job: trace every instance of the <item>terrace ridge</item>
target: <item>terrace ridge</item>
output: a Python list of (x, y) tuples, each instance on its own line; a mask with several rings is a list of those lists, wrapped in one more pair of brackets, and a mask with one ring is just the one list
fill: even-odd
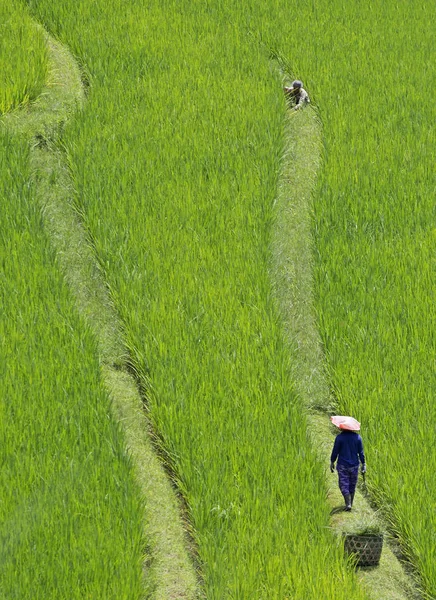
[(84, 226), (78, 210), (74, 205), (74, 186), (68, 166), (68, 157), (61, 145), (60, 134), (64, 125), (85, 103), (85, 91), (82, 73), (76, 61), (66, 47), (46, 33), (47, 39), (49, 66), (48, 80), (42, 94), (31, 105), (4, 115), (1, 122), (9, 132), (26, 137), (30, 143), (30, 157), (37, 200), (40, 204), (45, 226), (56, 252), (62, 270), (69, 285), (78, 310), (95, 337), (98, 348), (103, 382), (111, 398), (114, 416), (121, 426), (129, 453), (133, 460), (135, 476), (144, 502), (144, 534), (145, 542), (143, 567), (144, 589), (156, 600), (200, 598), (199, 576), (194, 565), (195, 548), (188, 534), (189, 526), (185, 519), (179, 498), (152, 443), (153, 433), (144, 409), (145, 400), (142, 396), (136, 378), (131, 374), (129, 354), (123, 338), (123, 328), (95, 252), (94, 246)]
[[(298, 112), (287, 111), (285, 123), (285, 148), (282, 163), (282, 170), (276, 206), (276, 214), (272, 246), (272, 276), (278, 307), (283, 321), (284, 333), (292, 359), (292, 378), (307, 419), (308, 432), (319, 460), (328, 465), (336, 428), (332, 426), (328, 417), (337, 405), (328, 384), (328, 371), (316, 319), (313, 298), (314, 294), (312, 278), (313, 259), (312, 254), (312, 197), (321, 160), (321, 121), (315, 109), (310, 107)], [(328, 502), (331, 508), (330, 526), (340, 539), (352, 522), (378, 521), (387, 533), (379, 567), (363, 568), (358, 570), (358, 577), (368, 596), (374, 600), (417, 600), (423, 597), (420, 590), (417, 576), (409, 562), (404, 559), (397, 541), (372, 501), (363, 484), (359, 483), (352, 512), (345, 512), (343, 498), (338, 488), (337, 477), (326, 472), (326, 488)]]

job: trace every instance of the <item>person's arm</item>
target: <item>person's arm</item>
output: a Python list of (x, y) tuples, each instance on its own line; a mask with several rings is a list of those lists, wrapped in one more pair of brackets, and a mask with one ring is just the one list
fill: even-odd
[(365, 464), (365, 458), (362, 440), (359, 435), (359, 439), (358, 452), (359, 458), (362, 465)]
[(359, 435), (359, 440), (358, 453), (361, 464), (361, 472), (364, 473), (366, 472), (366, 462), (363, 448), (363, 444), (362, 440)]
[(338, 456), (339, 452), (340, 444), (339, 435), (337, 435), (335, 440), (333, 448), (330, 459), (330, 467), (332, 473), (334, 470), (334, 464)]

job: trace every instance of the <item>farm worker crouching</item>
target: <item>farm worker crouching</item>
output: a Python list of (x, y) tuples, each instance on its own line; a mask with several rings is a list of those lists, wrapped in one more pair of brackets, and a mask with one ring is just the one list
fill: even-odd
[(303, 87), (303, 83), (298, 80), (292, 81), (291, 87), (284, 87), (285, 96), (291, 106), (293, 106), (292, 110), (298, 110), (302, 108), (306, 105), (310, 103), (309, 95)]
[(350, 511), (353, 503), (358, 476), (359, 466), (359, 459), (362, 466), (361, 469), (362, 474), (366, 472), (366, 466), (362, 438), (357, 432), (344, 429), (336, 436), (331, 456), (331, 462), (330, 469), (333, 474), (336, 460), (339, 483), (339, 487), (344, 497), (346, 507), (345, 510)]

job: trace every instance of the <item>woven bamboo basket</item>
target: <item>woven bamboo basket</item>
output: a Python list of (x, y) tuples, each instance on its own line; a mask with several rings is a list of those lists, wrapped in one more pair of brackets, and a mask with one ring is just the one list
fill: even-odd
[(354, 555), (356, 558), (356, 566), (360, 567), (371, 566), (376, 566), (379, 564), (383, 545), (383, 534), (366, 534), (362, 535), (352, 534), (345, 534), (344, 539), (344, 545), (346, 553)]

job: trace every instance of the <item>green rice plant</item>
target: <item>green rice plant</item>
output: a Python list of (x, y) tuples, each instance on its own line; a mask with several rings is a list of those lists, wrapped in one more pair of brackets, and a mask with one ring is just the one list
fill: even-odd
[[(289, 362), (269, 278), (271, 224), (283, 143), (283, 104), (280, 76), (264, 49), (247, 30), (249, 10), (234, 3), (111, 3), (62, 2), (29, 3), (37, 16), (74, 50), (88, 69), (92, 83), (87, 104), (79, 120), (65, 131), (65, 142), (77, 191), (77, 200), (127, 330), (135, 367), (146, 389), (150, 416), (175, 480), (186, 502), (207, 598), (235, 598), (364, 598), (353, 573), (348, 572), (341, 548), (329, 530), (323, 467), (317, 461), (306, 432), (306, 422), (289, 374)], [(258, 27), (265, 8), (253, 4), (253, 24)]]
[[(435, 563), (433, 559), (434, 431), (426, 425), (434, 421), (433, 334), (434, 207), (432, 182), (434, 137), (433, 5), (423, 2), (330, 2), (294, 3), (167, 2), (94, 4), (64, 1), (30, 3), (40, 18), (71, 46), (92, 74), (89, 103), (81, 121), (68, 131), (66, 140), (81, 207), (130, 335), (130, 344), (150, 397), (150, 412), (189, 506), (210, 597), (272, 597), (298, 593), (318, 579), (321, 591), (312, 595), (337, 594), (315, 571), (334, 572), (326, 561), (338, 559), (328, 554), (313, 565), (309, 556), (297, 566), (295, 539), (314, 540), (327, 516), (310, 514), (322, 496), (322, 476), (301, 433), (305, 428), (291, 384), (268, 276), (270, 225), (280, 160), (283, 102), (277, 70), (267, 61), (266, 47), (290, 59), (289, 76), (301, 75), (323, 121), (324, 153), (314, 212), (314, 231), (318, 312), (332, 383), (341, 411), (355, 413), (364, 424), (369, 465), (368, 485), (385, 509), (430, 596), (435, 596)], [(302, 499), (291, 492), (308, 489)], [(315, 534), (306, 523), (317, 523)]]
[(0, 115), (16, 107), (27, 103), (35, 98), (40, 92), (44, 83), (47, 70), (47, 59), (46, 48), (43, 30), (37, 26), (30, 16), (25, 5), (18, 0), (0, 0)]
[(142, 598), (142, 556), (145, 550), (141, 532), (142, 506), (133, 476), (130, 457), (125, 453), (122, 431), (111, 417), (110, 402), (102, 384), (94, 339), (75, 309), (42, 226), (42, 218), (34, 198), (29, 169), (28, 140), (1, 134), (0, 140), (0, 192), (2, 200), (0, 219), (0, 255), (1, 259), (0, 300), (2, 309), (0, 323), (0, 463), (0, 597), (5, 598), (36, 599), (82, 598)]
[[(362, 421), (369, 465), (368, 486), (418, 572), (427, 596), (436, 597), (434, 545), (436, 483), (432, 471), (435, 458), (435, 429), (428, 425), (435, 420), (434, 341), (434, 271), (435, 265), (433, 153), (435, 109), (430, 96), (436, 76), (430, 67), (435, 51), (431, 36), (435, 8), (424, 2), (403, 3), (316, 2), (292, 16), (289, 29), (299, 32), (299, 44), (287, 43), (281, 51), (292, 50), (298, 72), (307, 73), (308, 88), (316, 100), (324, 127), (324, 156), (315, 203), (314, 236), (316, 247), (316, 286), (319, 321), (329, 365), (330, 378), (338, 400), (340, 412), (353, 414)], [(265, 25), (270, 39), (274, 37), (269, 20)]]

